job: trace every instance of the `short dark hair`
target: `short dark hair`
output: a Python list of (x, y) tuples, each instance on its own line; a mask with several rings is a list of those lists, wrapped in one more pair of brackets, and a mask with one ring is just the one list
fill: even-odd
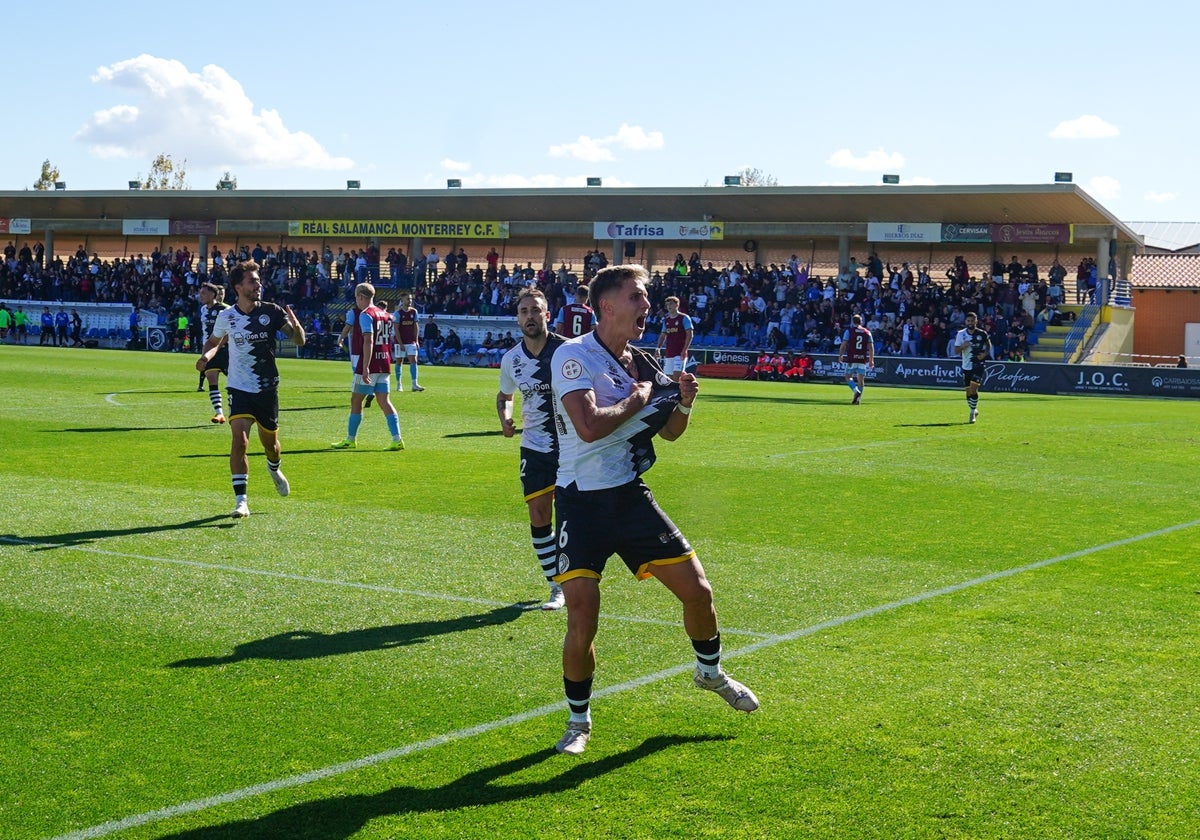
[(643, 266), (630, 264), (610, 266), (600, 270), (592, 279), (590, 286), (590, 298), (593, 303), (597, 320), (601, 318), (599, 303), (604, 296), (621, 287), (627, 279), (631, 278), (641, 280), (644, 284), (649, 282), (649, 274)]
[(532, 297), (540, 300), (543, 306), (548, 310), (549, 308), (548, 300), (543, 292), (535, 286), (529, 286), (522, 289), (519, 294), (516, 301), (516, 305), (519, 309), (522, 299), (528, 297)]

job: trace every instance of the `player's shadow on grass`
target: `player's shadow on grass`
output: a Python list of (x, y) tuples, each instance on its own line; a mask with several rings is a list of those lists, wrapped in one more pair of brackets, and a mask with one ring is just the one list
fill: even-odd
[(140, 526), (125, 528), (101, 529), (34, 536), (0, 535), (0, 541), (34, 546), (36, 550), (50, 550), (68, 546), (81, 545), (112, 537), (120, 537), (197, 528), (236, 528), (227, 515), (217, 515), (183, 522)]
[(53, 430), (44, 430), (48, 433), (120, 433), (174, 430), (184, 430), (208, 428), (212, 425), (207, 423), (181, 426), (149, 427), (102, 427), (68, 428)]
[(895, 424), (897, 428), (928, 428), (955, 427), (963, 425), (970, 425), (968, 421), (961, 421), (959, 422), (918, 423)]
[[(457, 438), (489, 437), (494, 436), (502, 436), (503, 432), (498, 429), (494, 430), (455, 433), (443, 435), (443, 437), (448, 439)], [(519, 428), (515, 430), (515, 435), (519, 436), (522, 430)]]
[(843, 399), (834, 399), (827, 390), (805, 394), (795, 393), (776, 396), (754, 395), (735, 395), (714, 394), (704, 395), (700, 398), (707, 402), (734, 404), (752, 402), (767, 402), (783, 405), (805, 404), (826, 405), (845, 402), (849, 406), (849, 398)]
[(237, 645), (232, 653), (226, 656), (189, 658), (170, 663), (169, 667), (205, 667), (229, 664), (252, 659), (265, 659), (281, 661), (301, 660), (386, 649), (422, 643), (436, 636), (504, 624), (514, 620), (527, 611), (520, 604), (495, 608), (485, 613), (438, 620), (420, 621), (332, 633), (301, 630), (291, 631)]
[[(168, 836), (174, 840), (276, 840), (280, 838), (303, 837), (309, 840), (340, 840), (354, 836), (374, 819), (408, 814), (443, 813), (525, 800), (572, 791), (589, 781), (626, 768), (640, 760), (670, 748), (709, 742), (730, 740), (729, 736), (695, 735), (661, 735), (646, 739), (636, 748), (592, 761), (558, 756), (548, 748), (471, 772), (441, 787), (429, 788), (398, 786), (375, 793), (340, 796), (300, 803), (256, 818), (249, 818), (211, 827), (188, 830)], [(549, 759), (557, 761), (564, 770), (544, 781), (497, 784), (504, 777), (534, 768)], [(697, 756), (681, 756), (679, 760), (701, 762)]]
[[(344, 457), (346, 453), (328, 446), (314, 449), (283, 448), (283, 454), (290, 456), (303, 455), (326, 454)], [(181, 459), (213, 459), (228, 460), (229, 456), (228, 452), (216, 452), (212, 453), (185, 453), (175, 456)], [(265, 453), (261, 449), (255, 450), (258, 445), (254, 432), (252, 433), (250, 448), (246, 455), (252, 459), (265, 457)], [(368, 447), (363, 447), (354, 451), (359, 452), (364, 451), (368, 452), (373, 451)], [(377, 451), (385, 452), (384, 445), (381, 441)]]
[(291, 412), (317, 411), (338, 409), (347, 410), (347, 404), (339, 404), (341, 405), (317, 406), (304, 406), (280, 408), (280, 413)]

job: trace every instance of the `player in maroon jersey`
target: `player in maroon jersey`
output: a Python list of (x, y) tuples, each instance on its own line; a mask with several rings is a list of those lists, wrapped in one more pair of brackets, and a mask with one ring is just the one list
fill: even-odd
[(374, 304), (375, 288), (369, 283), (357, 284), (355, 291), (356, 305), (351, 327), (351, 356), (355, 369), (346, 439), (331, 445), (336, 449), (356, 449), (356, 437), (361, 424), (365, 399), (369, 395), (374, 396), (384, 415), (392, 438), (388, 450), (401, 451), (405, 448), (401, 435), (398, 415), (389, 397), (392, 360), (392, 319), (384, 309)]
[(554, 325), (554, 331), (565, 338), (572, 338), (581, 336), (591, 331), (594, 324), (594, 312), (588, 303), (589, 299), (589, 287), (585, 284), (580, 284), (576, 289), (574, 294), (575, 300), (563, 306)]
[(845, 332), (839, 353), (839, 362), (845, 363), (847, 383), (853, 393), (852, 404), (860, 404), (867, 370), (874, 367), (874, 349), (872, 333), (863, 326), (861, 314), (853, 314), (850, 327)]
[(396, 352), (394, 356), (397, 361), (397, 391), (403, 390), (401, 380), (400, 361), (408, 364), (412, 392), (419, 392), (425, 389), (418, 383), (418, 360), (419, 346), (418, 311), (412, 306), (411, 294), (404, 292), (400, 294), (396, 310), (392, 316), (395, 329)]
[(693, 334), (693, 324), (689, 316), (679, 310), (680, 300), (675, 295), (665, 298), (667, 313), (664, 317), (662, 331), (659, 336), (657, 347), (662, 353), (663, 371), (677, 382), (684, 371)]

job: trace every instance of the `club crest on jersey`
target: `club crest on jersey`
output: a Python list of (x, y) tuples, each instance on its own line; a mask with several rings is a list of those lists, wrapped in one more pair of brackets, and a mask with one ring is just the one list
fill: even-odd
[(260, 315), (257, 319), (261, 326), (265, 326), (269, 325), (270, 321), (270, 316), (264, 313)]
[(579, 362), (573, 359), (568, 359), (562, 364), (561, 372), (564, 378), (572, 380), (578, 379), (582, 375), (583, 371), (582, 367)]

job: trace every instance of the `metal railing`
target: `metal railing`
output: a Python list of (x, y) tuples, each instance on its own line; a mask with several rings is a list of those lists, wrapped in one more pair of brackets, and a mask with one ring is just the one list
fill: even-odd
[(1063, 362), (1070, 364), (1078, 348), (1088, 337), (1101, 311), (1101, 306), (1094, 304), (1089, 304), (1082, 308), (1071, 329), (1064, 340), (1063, 353)]

